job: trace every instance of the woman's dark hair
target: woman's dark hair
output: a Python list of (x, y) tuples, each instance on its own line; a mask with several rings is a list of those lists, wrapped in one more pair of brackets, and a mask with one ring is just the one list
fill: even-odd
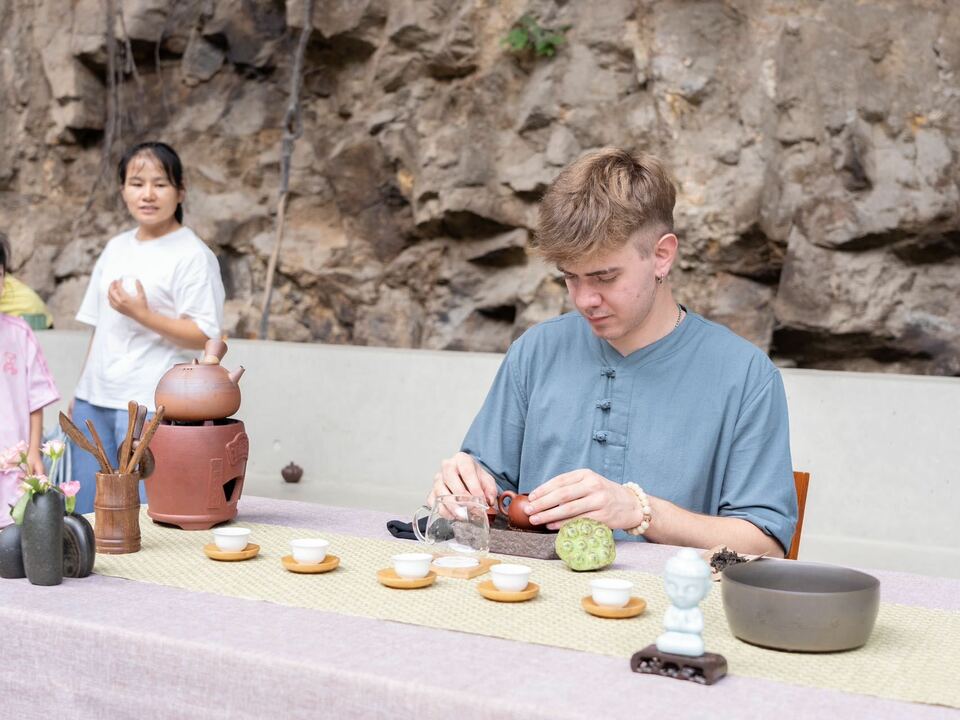
[[(137, 156), (143, 154), (150, 154), (157, 160), (164, 169), (167, 179), (179, 190), (184, 190), (183, 177), (183, 170), (181, 161), (175, 150), (170, 146), (161, 142), (150, 141), (137, 144), (126, 151), (120, 161), (118, 167), (118, 176), (121, 189), (125, 184), (128, 164)], [(182, 224), (183, 220), (183, 212), (182, 205), (178, 203), (175, 213), (175, 219)]]
[(11, 255), (12, 253), (8, 239), (5, 233), (0, 230), (0, 268), (5, 273), (7, 270), (8, 265), (11, 261)]

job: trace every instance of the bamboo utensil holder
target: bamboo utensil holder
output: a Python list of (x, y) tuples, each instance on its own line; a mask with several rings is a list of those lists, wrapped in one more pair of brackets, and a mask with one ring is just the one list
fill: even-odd
[(138, 473), (97, 473), (96, 478), (97, 483), (94, 503), (96, 552), (108, 554), (121, 554), (137, 552), (141, 549), (141, 537), (139, 523), (140, 500), (139, 495), (139, 483), (140, 477)]

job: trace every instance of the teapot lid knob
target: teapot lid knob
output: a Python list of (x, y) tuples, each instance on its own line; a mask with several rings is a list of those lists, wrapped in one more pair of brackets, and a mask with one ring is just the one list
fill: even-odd
[(212, 338), (207, 340), (204, 347), (204, 355), (201, 364), (219, 364), (227, 350), (227, 344), (218, 338)]

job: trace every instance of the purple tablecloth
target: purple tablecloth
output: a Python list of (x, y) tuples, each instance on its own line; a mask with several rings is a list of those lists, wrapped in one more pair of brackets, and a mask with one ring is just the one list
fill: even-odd
[[(639, 717), (767, 717), (786, 712), (798, 717), (841, 714), (876, 719), (958, 717), (948, 709), (732, 676), (712, 687), (632, 673), (623, 659), (402, 624), (270, 604), (93, 575), (49, 588), (32, 586), (25, 580), (0, 580), (0, 635), (3, 639), (1, 717), (220, 718), (370, 718)], [(388, 514), (258, 498), (242, 499), (239, 519), (385, 538)], [(877, 571), (885, 602), (960, 610), (960, 581)], [(620, 546), (617, 563), (627, 568), (657, 573), (675, 548), (639, 545)], [(637, 638), (638, 650), (650, 638)]]

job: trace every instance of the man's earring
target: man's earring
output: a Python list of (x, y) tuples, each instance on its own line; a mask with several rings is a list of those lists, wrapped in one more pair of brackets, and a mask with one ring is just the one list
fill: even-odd
[(663, 284), (664, 280), (664, 276), (658, 275), (656, 277), (656, 282), (658, 286)]

